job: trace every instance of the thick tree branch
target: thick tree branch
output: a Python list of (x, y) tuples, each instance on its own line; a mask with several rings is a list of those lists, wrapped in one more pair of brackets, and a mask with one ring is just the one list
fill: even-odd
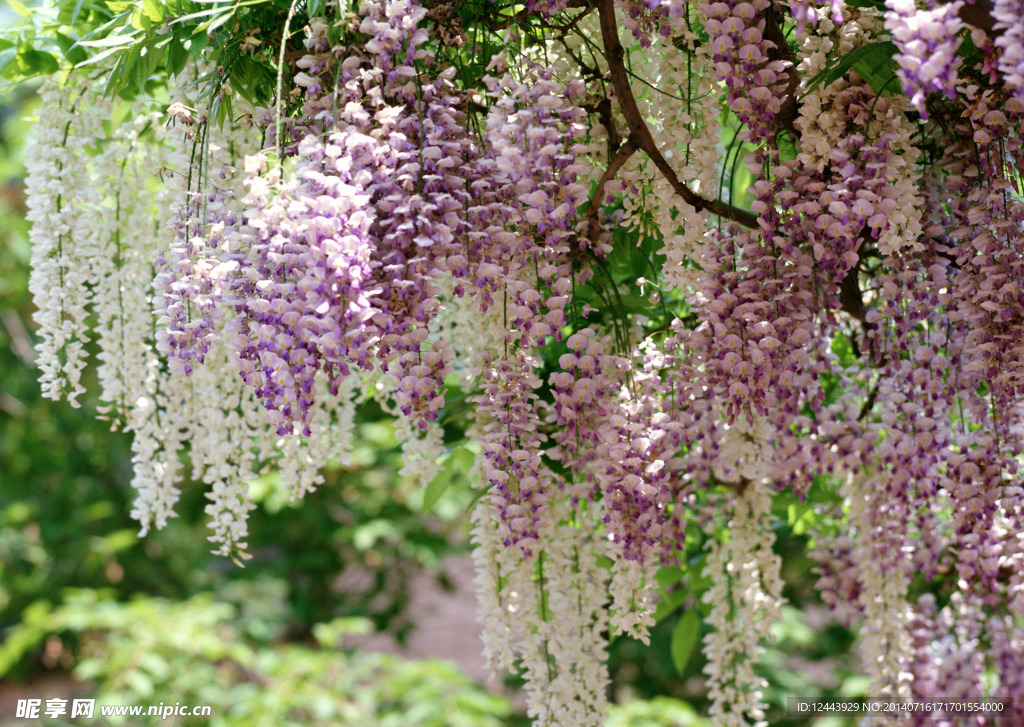
[(599, 180), (588, 210), (588, 226), (590, 239), (595, 240), (599, 227), (599, 215), (604, 195), (604, 189), (608, 182), (614, 179), (619, 170), (633, 154), (638, 149), (631, 137), (623, 144), (617, 150), (610, 161), (607, 169)]
[(632, 92), (624, 62), (624, 50), (619, 40), (614, 11), (614, 0), (597, 0), (603, 42), (612, 83), (630, 130), (629, 139), (641, 150), (645, 152), (680, 197), (698, 211), (706, 210), (727, 219), (735, 221), (749, 228), (757, 228), (757, 216), (750, 212), (733, 207), (719, 200), (708, 200), (701, 197), (688, 188), (679, 178), (659, 149), (638, 107)]
[(867, 312), (863, 300), (863, 296), (859, 282), (859, 263), (849, 270), (841, 282), (839, 298), (842, 310), (864, 325)]
[(770, 4), (763, 15), (765, 21), (764, 38), (772, 44), (768, 52), (770, 60), (780, 60), (787, 63), (787, 84), (780, 110), (776, 117), (777, 123), (777, 129), (786, 129), (790, 134), (794, 144), (799, 136), (795, 127), (795, 121), (799, 115), (799, 106), (797, 92), (801, 77), (797, 74), (795, 59), (790, 49), (781, 25), (781, 20), (774, 6)]
[(611, 150), (616, 152), (622, 143), (621, 137), (614, 120), (612, 113), (612, 104), (610, 98), (604, 98), (598, 103), (596, 108), (600, 122), (605, 126), (608, 133), (608, 143)]

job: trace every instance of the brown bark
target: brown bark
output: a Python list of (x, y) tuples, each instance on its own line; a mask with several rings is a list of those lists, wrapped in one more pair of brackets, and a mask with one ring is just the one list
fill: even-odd
[(699, 196), (687, 187), (679, 178), (659, 149), (638, 107), (632, 92), (624, 62), (624, 50), (620, 42), (614, 11), (614, 0), (597, 0), (603, 42), (612, 84), (630, 131), (629, 140), (639, 149), (645, 152), (680, 197), (698, 211), (704, 210), (739, 223), (749, 228), (757, 228), (757, 216), (750, 212), (735, 208), (719, 200), (709, 200)]

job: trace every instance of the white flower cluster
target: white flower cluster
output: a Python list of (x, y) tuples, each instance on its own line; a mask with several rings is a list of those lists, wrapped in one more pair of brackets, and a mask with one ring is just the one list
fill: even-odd
[(140, 523), (140, 537), (146, 535), (152, 527), (163, 528), (174, 514), (174, 507), (180, 495), (177, 485), (181, 476), (180, 452), (186, 440), (186, 409), (181, 406), (181, 398), (170, 398), (167, 393), (178, 385), (188, 392), (188, 386), (182, 374), (169, 377), (161, 373), (158, 362), (154, 362), (147, 375), (140, 383), (147, 393), (136, 396), (125, 427), (133, 433), (132, 449), (133, 476), (132, 485), (137, 493), (130, 516)]
[[(915, 130), (905, 113), (911, 108), (905, 96), (893, 95), (885, 103), (873, 105), (870, 120), (864, 127), (867, 142), (884, 131), (887, 138), (884, 193), (885, 221), (873, 221), (871, 226), (878, 229), (877, 249), (885, 256), (903, 250), (919, 250), (922, 231), (920, 210), (923, 206), (917, 167), (918, 148), (912, 141)], [(828, 85), (821, 83), (809, 92), (802, 92), (799, 115), (794, 124), (800, 132), (799, 162), (805, 167), (820, 171), (829, 163), (841, 140), (849, 134), (847, 114), (849, 110), (836, 97), (853, 83), (841, 79)], [(808, 26), (801, 35), (798, 68), (804, 89), (826, 68), (829, 58), (840, 57), (876, 39), (882, 21), (868, 9), (846, 8), (846, 21), (838, 26), (834, 25), (826, 8), (818, 8), (819, 16), (815, 33)]]
[[(231, 349), (220, 341), (222, 322), (212, 332), (206, 366), (197, 366), (188, 377), (181, 367), (168, 366), (158, 351), (153, 261), (177, 245), (176, 218), (201, 185), (222, 215), (240, 215), (242, 175), (236, 174), (236, 163), (258, 140), (244, 124), (227, 122), (221, 128), (208, 119), (210, 99), (203, 97), (204, 70), (192, 68), (184, 73), (169, 116), (144, 112), (139, 105), (117, 110), (130, 120), (105, 132), (102, 121), (113, 116), (112, 102), (100, 100), (83, 74), (60, 86), (52, 83), (42, 91), (43, 104), (28, 152), (27, 193), (33, 250), (31, 286), (38, 308), (43, 393), (53, 398), (65, 395), (73, 405), (80, 393), (86, 343), (94, 336), (99, 344), (100, 414), (132, 434), (134, 504), (131, 515), (140, 523), (140, 536), (166, 525), (180, 496), (179, 485), (185, 474), (210, 486), (207, 509), (216, 553), (246, 558), (247, 517), (252, 508), (247, 483), (272, 460), (296, 499), (322, 483), (321, 469), (332, 455), (347, 460), (358, 380), (344, 382), (337, 398), (321, 398), (311, 418), (311, 436), (279, 436), (267, 425), (264, 407), (239, 377)], [(188, 245), (203, 244), (205, 235), (219, 234), (213, 223), (193, 230)], [(244, 228), (238, 228), (239, 239), (224, 239), (223, 245), (244, 245)], [(181, 464), (187, 451), (191, 473)]]
[(741, 480), (760, 481), (768, 477), (774, 451), (772, 445), (773, 426), (766, 417), (756, 416), (752, 424), (747, 418), (739, 418), (731, 426), (723, 423), (720, 438), (720, 448), (715, 471), (719, 479), (726, 482), (737, 482)]
[[(510, 603), (517, 595), (502, 582), (522, 559), (513, 549), (505, 547), (498, 534), (489, 503), (483, 502), (477, 504), (472, 513), (473, 528), (471, 538), (474, 546), (473, 556), (478, 607), (478, 617), (482, 626), (483, 655), (489, 667), (495, 675), (501, 671), (515, 671), (517, 656), (513, 636), (514, 618), (517, 605)], [(475, 476), (474, 481), (482, 481), (478, 458), (474, 464)]]
[(399, 474), (412, 478), (419, 486), (426, 487), (442, 469), (439, 459), (445, 450), (443, 439), (443, 428), (436, 422), (429, 422), (424, 429), (420, 429), (405, 417), (396, 419), (396, 428), (401, 442), (403, 467)]
[(722, 727), (746, 727), (749, 718), (757, 725), (766, 725), (762, 690), (768, 684), (754, 672), (754, 665), (763, 650), (762, 642), (771, 637), (770, 628), (779, 617), (782, 603), (781, 559), (772, 551), (775, 536), (770, 524), (771, 494), (767, 482), (760, 480), (748, 483), (742, 494), (735, 500), (729, 540), (724, 543), (711, 539), (705, 573), (712, 582), (703, 600), (712, 607), (708, 623), (714, 629), (705, 636), (704, 651), (709, 663), (705, 667), (712, 704), (709, 713), (715, 725)]
[(883, 566), (892, 561), (876, 551), (876, 544), (886, 540), (876, 536), (871, 510), (872, 499), (868, 488), (877, 487), (865, 473), (845, 478), (841, 492), (849, 508), (849, 521), (854, 528), (854, 551), (859, 567), (861, 589), (859, 600), (863, 611), (864, 623), (861, 642), (861, 656), (867, 674), (872, 680), (872, 697), (906, 700), (910, 695), (910, 684), (912, 677), (909, 667), (913, 654), (910, 626), (914, 612), (905, 598), (910, 579), (903, 569)]
[(819, 8), (816, 30), (806, 26), (799, 34), (800, 47), (796, 70), (801, 76), (802, 99), (795, 125), (800, 133), (800, 151), (797, 157), (803, 166), (819, 170), (823, 169), (829, 157), (829, 152), (836, 144), (842, 132), (842, 124), (837, 110), (832, 108), (832, 102), (838, 90), (835, 84), (820, 84), (812, 90), (807, 90), (809, 83), (828, 67), (830, 58), (841, 56), (868, 41), (857, 19), (849, 19), (837, 28), (832, 22), (830, 12), (825, 8)]
[[(159, 238), (159, 227), (154, 222), (154, 202), (144, 182), (160, 162), (153, 154), (154, 148), (141, 137), (148, 128), (159, 128), (160, 118), (133, 108), (134, 122), (117, 128), (94, 159), (90, 175), (95, 180), (100, 204), (82, 211), (82, 232), (95, 242), (98, 254), (93, 258), (95, 329), (99, 347), (98, 373), (101, 397), (106, 402), (99, 410), (115, 426), (133, 427), (128, 419), (139, 398), (151, 394), (147, 384), (158, 362), (150, 344), (154, 319), (148, 302), (151, 296), (152, 270), (150, 259), (154, 242)], [(127, 178), (141, 183), (130, 186), (124, 183)], [(103, 103), (104, 113), (109, 113), (109, 103)]]
[(439, 280), (441, 306), (438, 314), (432, 323), (429, 340), (443, 339), (449, 341), (453, 354), (452, 371), (459, 376), (465, 389), (473, 388), (476, 377), (476, 367), (486, 352), (495, 350), (501, 346), (505, 329), (502, 319), (502, 310), (500, 306), (493, 306), (485, 311), (481, 311), (475, 300), (468, 295), (455, 295), (454, 290), (456, 282), (450, 275)]
[[(634, 88), (656, 142), (680, 179), (696, 194), (707, 198), (718, 199), (721, 174), (720, 151), (717, 144), (720, 134), (720, 109), (710, 46), (700, 43), (695, 29), (705, 21), (702, 4), (692, 3), (684, 6), (684, 15), (672, 18), (672, 38), (653, 36), (657, 52), (649, 55), (650, 83), (676, 96), (638, 92), (642, 89)], [(666, 257), (664, 284), (667, 289), (687, 290), (698, 286), (701, 278), (697, 266), (703, 265), (705, 236), (709, 231), (708, 211), (694, 209), (675, 194), (669, 181), (646, 161), (647, 183), (651, 184), (653, 193), (650, 205), (657, 228), (664, 241), (662, 250)], [(681, 51), (676, 43), (685, 45)]]
[(475, 507), (473, 537), (479, 611), (483, 626), (484, 653), (493, 671), (520, 669), (526, 678), (527, 712), (536, 727), (560, 726), (599, 727), (603, 722), (607, 682), (607, 571), (600, 567), (593, 547), (594, 527), (572, 520), (567, 500), (552, 502), (542, 538), (547, 547), (531, 559), (524, 559), (516, 548), (508, 548), (501, 542), (486, 501)]
[(93, 260), (97, 257), (96, 241), (82, 227), (83, 211), (96, 206), (95, 187), (87, 183), (88, 149), (100, 133), (100, 123), (105, 117), (104, 110), (86, 81), (79, 79), (60, 85), (51, 81), (41, 94), (42, 103), (39, 123), (35, 125), (26, 156), (26, 190), (32, 252), (29, 287), (38, 310), (35, 316), (39, 337), (37, 364), (41, 370), (40, 382), (44, 396), (55, 400), (64, 395), (72, 406), (79, 406), (77, 399), (84, 391), (80, 378), (86, 363), (87, 323)]
[(553, 524), (545, 559), (537, 564), (544, 569), (544, 585), (547, 589), (545, 601), (547, 620), (544, 625), (548, 635), (549, 660), (554, 666), (555, 674), (550, 684), (540, 684), (532, 701), (547, 700), (548, 720), (542, 724), (596, 727), (602, 725), (607, 698), (605, 692), (609, 680), (606, 651), (608, 622), (606, 600), (606, 572), (598, 565), (593, 543), (595, 539), (594, 527), (572, 521), (573, 516), (567, 500), (559, 500), (552, 508)]
[(659, 563), (653, 558), (640, 562), (617, 556), (618, 548), (610, 548), (609, 555), (613, 560), (611, 581), (609, 587), (611, 598), (611, 611), (610, 626), (646, 644), (650, 643), (649, 629), (655, 625), (653, 614), (655, 607), (654, 596), (656, 584), (654, 575)]

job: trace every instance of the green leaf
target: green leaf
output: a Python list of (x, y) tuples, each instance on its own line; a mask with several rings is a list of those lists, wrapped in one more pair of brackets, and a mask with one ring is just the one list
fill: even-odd
[(342, 640), (344, 635), (357, 635), (361, 636), (370, 635), (375, 632), (374, 624), (370, 619), (363, 617), (341, 617), (326, 623), (318, 623), (313, 625), (312, 630), (313, 636), (321, 647), (327, 649), (337, 649)]
[(853, 68), (872, 88), (879, 95), (887, 90), (891, 91), (899, 88), (898, 83), (894, 83), (897, 79), (895, 73), (897, 66), (894, 56), (897, 50), (894, 44), (890, 42), (872, 44), (872, 50), (864, 54), (854, 63)]
[(5, 70), (17, 56), (17, 49), (13, 47), (11, 47), (0, 50), (0, 75), (2, 75), (6, 78)]
[(119, 35), (113, 35), (93, 40), (79, 40), (77, 43), (78, 46), (97, 48), (105, 48), (123, 46), (128, 45), (132, 43), (136, 34), (134, 33)]
[(84, 0), (77, 0), (76, 4), (73, 10), (70, 21), (70, 25), (75, 25), (78, 19), (83, 6)]
[(146, 16), (144, 15), (141, 7), (136, 7), (131, 14), (131, 19), (130, 23), (132, 27), (138, 30), (149, 30), (152, 24)]
[(115, 46), (106, 49), (96, 55), (88, 57), (85, 61), (79, 63), (78, 66), (86, 66), (96, 64), (117, 53), (121, 53), (125, 50), (126, 46)]
[(848, 336), (838, 332), (833, 338), (830, 347), (831, 351), (836, 355), (839, 360), (840, 365), (844, 368), (848, 368), (857, 362), (857, 358), (854, 354), (852, 343)]
[(22, 75), (26, 77), (38, 75), (47, 75), (55, 73), (59, 70), (59, 64), (52, 54), (34, 49), (28, 46), (22, 46), (17, 55), (17, 62)]
[(158, 23), (164, 19), (164, 8), (163, 3), (158, 0), (142, 0), (142, 11), (147, 18), (154, 23)]
[(235, 17), (233, 12), (227, 12), (211, 20), (206, 27), (206, 33), (212, 33), (219, 28)]
[(662, 597), (652, 616), (656, 623), (661, 623), (679, 608), (685, 601), (689, 594), (689, 589), (681, 589), (668, 594), (663, 591), (661, 593)]
[(655, 579), (662, 588), (666, 588), (670, 585), (681, 581), (685, 573), (684, 569), (678, 566), (661, 566), (655, 574)]
[(75, 66), (88, 60), (88, 53), (81, 47), (77, 45), (75, 40), (59, 32), (55, 32), (54, 36), (66, 59)]
[(197, 56), (207, 47), (209, 40), (206, 33), (202, 29), (194, 32), (192, 36), (185, 43), (186, 49), (193, 55)]
[(878, 93), (884, 89), (884, 85), (876, 87), (877, 83), (888, 84), (889, 78), (894, 76), (895, 63), (893, 57), (897, 50), (895, 45), (889, 41), (872, 43), (857, 47), (837, 60), (835, 64), (827, 67), (813, 77), (807, 87), (804, 96), (822, 84), (826, 87), (845, 75), (851, 69), (855, 69)]
[(17, 0), (8, 0), (8, 4), (12, 10), (13, 10), (18, 14), (24, 17), (29, 17), (32, 11), (23, 4)]
[(448, 456), (445, 468), (437, 473), (428, 485), (424, 494), (422, 510), (425, 513), (430, 512), (450, 486), (452, 482), (455, 469), (455, 457)]
[(815, 516), (812, 504), (806, 502), (790, 504), (787, 509), (787, 524), (792, 528), (795, 535), (803, 535), (809, 525), (813, 523)]
[(690, 609), (677, 622), (673, 632), (670, 646), (671, 656), (678, 674), (682, 676), (697, 640), (699, 632), (700, 620), (696, 610)]
[(167, 47), (167, 70), (170, 76), (177, 76), (184, 68), (189, 58), (189, 54), (179, 38), (173, 37), (170, 41)]

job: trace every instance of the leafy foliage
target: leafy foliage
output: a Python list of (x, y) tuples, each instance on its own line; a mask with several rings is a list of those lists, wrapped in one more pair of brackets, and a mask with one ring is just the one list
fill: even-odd
[[(11, 633), (0, 655), (0, 667), (47, 636), (63, 638), (64, 647), (73, 651), (75, 677), (96, 685), (95, 697), (100, 705), (153, 703), (169, 695), (182, 704), (211, 706), (210, 718), (132, 718), (131, 724), (206, 724), (228, 727), (247, 725), (358, 725), (444, 727), (499, 727), (512, 712), (508, 702), (477, 687), (451, 665), (438, 661), (414, 662), (390, 655), (342, 651), (345, 634), (366, 630), (357, 618), (315, 625), (316, 645), (295, 644), (271, 649), (264, 635), (274, 633), (286, 604), (260, 593), (262, 613), (246, 617), (246, 607), (242, 609), (202, 594), (177, 603), (146, 597), (123, 603), (107, 600), (95, 591), (72, 592), (57, 610), (34, 607)], [(111, 724), (129, 723), (123, 718), (111, 718)]]

